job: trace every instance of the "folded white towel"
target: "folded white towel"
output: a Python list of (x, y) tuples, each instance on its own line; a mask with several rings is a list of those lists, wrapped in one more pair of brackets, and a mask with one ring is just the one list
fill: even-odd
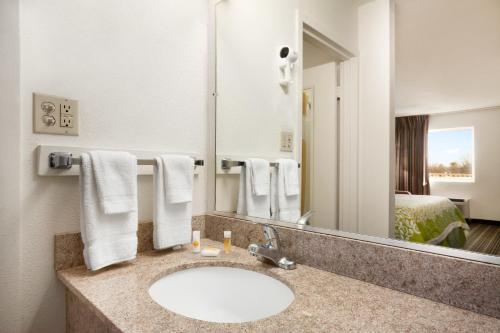
[(257, 196), (270, 196), (270, 180), (269, 161), (262, 159), (250, 158), (252, 159), (248, 159), (247, 169), (250, 174), (250, 180), (252, 189), (252, 193)]
[[(291, 185), (291, 189), (290, 193), (294, 193), (297, 192), (293, 187), (293, 183), (298, 185), (298, 164), (296, 161), (288, 159), (277, 159), (278, 166), (277, 170), (274, 170), (271, 175), (271, 207), (273, 218), (282, 221), (295, 223), (300, 217), (300, 188), (297, 194), (288, 195), (286, 189), (286, 179), (290, 177), (289, 184)], [(292, 174), (296, 172), (296, 176)]]
[(104, 213), (109, 214), (123, 213), (137, 211), (137, 160), (135, 156), (127, 152), (109, 151), (91, 151), (89, 153), (95, 178), (98, 198)]
[(83, 253), (86, 266), (93, 271), (112, 264), (135, 259), (137, 251), (137, 234), (138, 220), (137, 211), (131, 211), (126, 213), (110, 214), (106, 214), (99, 203), (95, 175), (91, 158), (89, 154), (83, 153), (81, 156), (80, 179), (81, 199), (81, 219), (80, 219), (82, 239), (84, 244), (84, 251)]
[(191, 157), (176, 155), (165, 155), (156, 158), (156, 164), (154, 168), (154, 215), (153, 220), (154, 224), (153, 241), (155, 249), (164, 249), (179, 245), (186, 244), (191, 242), (192, 225), (192, 202), (194, 167), (194, 161)]
[(160, 157), (163, 161), (163, 172), (167, 184), (165, 188), (165, 198), (170, 203), (177, 203), (192, 202), (193, 196), (194, 161), (191, 157), (180, 155), (164, 155)]
[[(270, 218), (270, 202), (269, 187), (266, 194), (262, 195), (256, 195), (253, 190), (252, 179), (252, 170), (253, 165), (252, 160), (249, 159), (245, 161), (245, 166), (241, 167), (240, 180), (237, 214), (261, 218)], [(269, 168), (267, 172), (269, 174)]]

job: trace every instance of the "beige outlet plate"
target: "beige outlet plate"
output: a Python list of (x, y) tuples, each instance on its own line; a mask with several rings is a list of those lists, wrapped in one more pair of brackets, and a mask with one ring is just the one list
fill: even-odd
[(77, 100), (70, 99), (63, 97), (34, 93), (33, 96), (33, 118), (34, 132), (37, 133), (79, 136), (79, 105)]
[(281, 132), (281, 144), (280, 151), (285, 152), (293, 152), (293, 132)]

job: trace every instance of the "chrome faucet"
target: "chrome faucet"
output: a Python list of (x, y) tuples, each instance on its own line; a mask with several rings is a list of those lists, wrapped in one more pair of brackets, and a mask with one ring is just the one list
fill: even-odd
[(298, 225), (310, 225), (309, 219), (311, 218), (314, 213), (315, 212), (311, 210), (307, 212), (298, 219), (297, 222)]
[(250, 254), (256, 257), (259, 261), (264, 262), (271, 262), (275, 265), (279, 267), (287, 270), (291, 270), (296, 268), (296, 264), (292, 261), (289, 260), (282, 254), (280, 241), (278, 231), (272, 226), (268, 224), (263, 224), (263, 230), (266, 240), (266, 244), (253, 244), (249, 245), (248, 250)]

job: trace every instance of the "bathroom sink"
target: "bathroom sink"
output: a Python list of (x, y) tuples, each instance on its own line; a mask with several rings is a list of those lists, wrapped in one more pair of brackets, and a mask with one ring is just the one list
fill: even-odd
[(267, 275), (244, 269), (229, 267), (199, 267), (179, 271), (168, 275), (155, 282), (149, 289), (149, 293), (153, 300), (166, 309), (178, 314), (195, 319), (220, 323), (240, 323), (259, 320), (279, 313), (287, 308), (293, 301), (295, 297), (291, 289), (283, 283)]

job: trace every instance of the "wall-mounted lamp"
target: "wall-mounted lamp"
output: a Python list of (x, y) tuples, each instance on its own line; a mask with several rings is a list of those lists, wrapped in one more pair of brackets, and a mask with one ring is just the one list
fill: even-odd
[(279, 83), (282, 88), (286, 91), (291, 83), (293, 83), (292, 77), (292, 73), (294, 64), (298, 59), (298, 54), (292, 49), (288, 46), (281, 47), (279, 52), (280, 62), (279, 66), (281, 74), (280, 82)]

